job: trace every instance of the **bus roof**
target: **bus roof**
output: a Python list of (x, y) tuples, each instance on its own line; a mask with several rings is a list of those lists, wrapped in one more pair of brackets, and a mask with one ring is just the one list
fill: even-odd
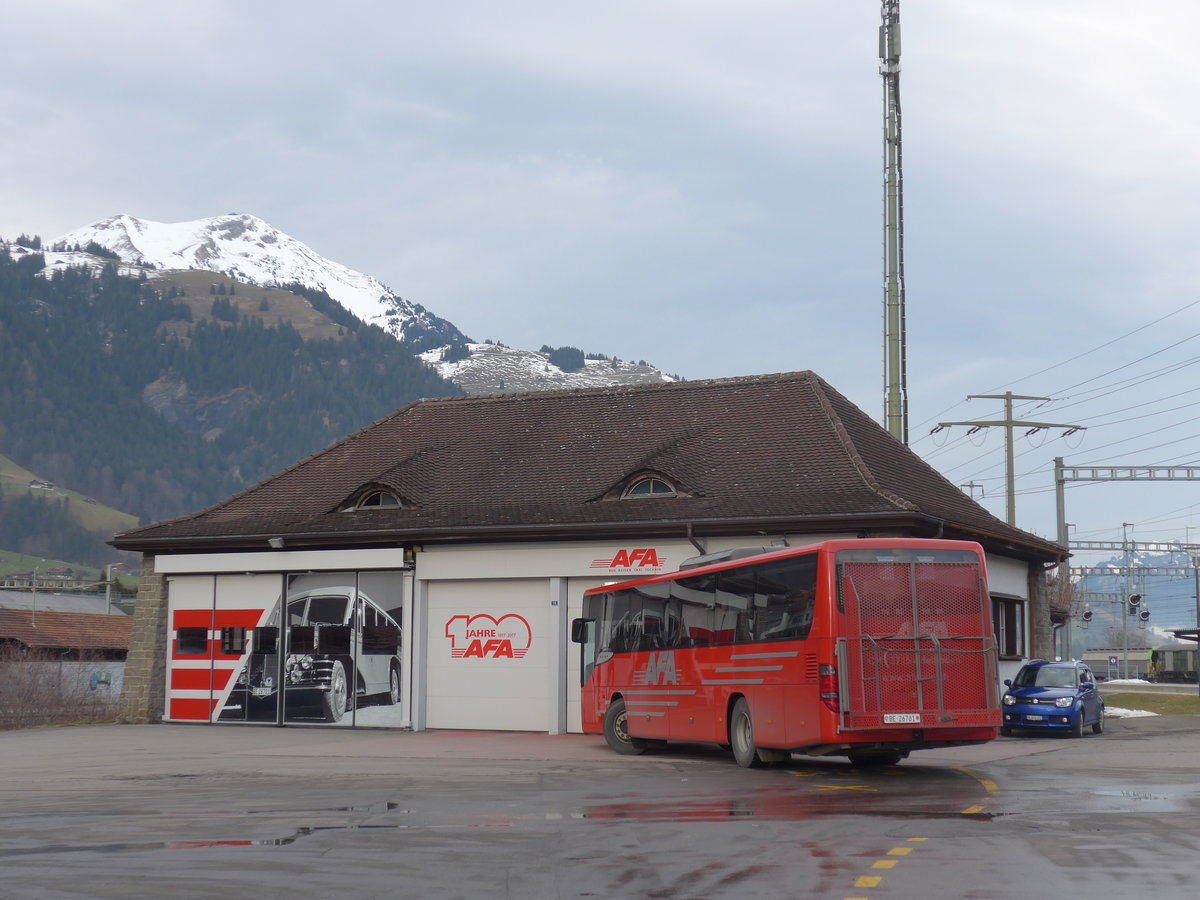
[[(862, 539), (833, 539), (800, 546), (779, 548), (774, 550), (767, 548), (732, 548), (729, 556), (710, 563), (696, 564), (701, 560), (725, 556), (726, 550), (691, 558), (676, 571), (633, 578), (592, 588), (584, 592), (584, 596), (678, 579), (682, 577), (688, 578), (738, 568), (749, 564), (824, 552), (833, 553), (845, 549), (886, 549), (969, 550), (983, 559), (983, 548), (976, 542), (917, 538), (866, 538)], [(739, 553), (748, 549), (750, 553)]]

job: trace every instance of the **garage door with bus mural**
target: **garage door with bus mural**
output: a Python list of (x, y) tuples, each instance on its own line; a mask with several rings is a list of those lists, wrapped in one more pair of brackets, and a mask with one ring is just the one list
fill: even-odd
[(339, 572), (281, 576), (191, 576), (172, 579), (170, 594), (171, 643), (167, 716), (171, 721), (200, 721), (395, 726), (406, 722), (402, 660), (403, 581), (401, 572)]

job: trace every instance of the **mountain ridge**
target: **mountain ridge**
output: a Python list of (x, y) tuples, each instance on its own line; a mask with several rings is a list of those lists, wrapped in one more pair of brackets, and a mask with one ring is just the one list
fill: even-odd
[(122, 213), (65, 233), (51, 243), (52, 252), (70, 252), (70, 248), (104, 248), (123, 264), (155, 272), (189, 269), (219, 273), (243, 283), (262, 287), (295, 285), (325, 293), (361, 321), (378, 326), (406, 346), (443, 377), (473, 394), (599, 386), (677, 380), (644, 362), (632, 363), (609, 357), (593, 358), (567, 369), (553, 363), (552, 352), (514, 349), (499, 342), (473, 340), (449, 321), (404, 298), (377, 279), (323, 257), (307, 245), (252, 215), (234, 213), (179, 223), (160, 223)]

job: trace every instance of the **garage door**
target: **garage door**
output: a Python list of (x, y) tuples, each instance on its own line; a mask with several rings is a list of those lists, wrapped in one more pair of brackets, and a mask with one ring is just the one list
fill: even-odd
[(429, 728), (547, 731), (550, 724), (550, 685), (559, 673), (550, 671), (551, 662), (547, 630), (550, 622), (549, 587), (545, 580), (436, 582), (429, 584), (429, 598), (426, 721)]

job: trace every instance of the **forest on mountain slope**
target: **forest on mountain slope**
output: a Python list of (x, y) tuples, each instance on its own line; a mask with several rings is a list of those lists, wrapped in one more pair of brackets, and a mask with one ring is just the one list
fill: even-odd
[[(109, 264), (97, 275), (81, 266), (42, 275), (43, 257), (35, 253), (13, 261), (5, 251), (0, 254), (0, 452), (37, 475), (148, 522), (185, 514), (205, 507), (276, 472), (419, 397), (458, 396), (462, 390), (438, 376), (380, 328), (357, 321), (324, 295), (307, 299), (327, 314), (337, 311), (338, 337), (305, 341), (289, 322), (269, 326), (253, 314), (239, 313), (225, 297), (213, 298), (211, 314), (197, 317), (176, 288), (164, 289), (157, 279), (123, 277)], [(88, 563), (113, 555), (103, 542), (110, 536), (85, 532), (65, 519), (62, 507), (10, 490), (0, 494), (0, 547)]]

